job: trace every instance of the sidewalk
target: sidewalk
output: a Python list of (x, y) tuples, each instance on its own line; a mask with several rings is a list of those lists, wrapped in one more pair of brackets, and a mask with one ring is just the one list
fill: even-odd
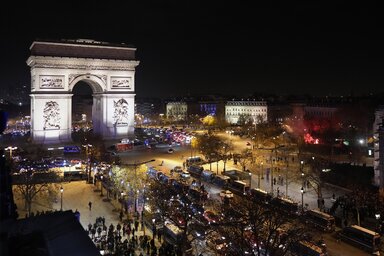
[[(123, 224), (120, 220), (121, 204), (117, 200), (111, 199), (107, 199), (106, 195), (106, 191), (104, 188), (104, 196), (100, 196), (100, 190), (95, 189), (96, 187), (91, 184), (85, 184), (89, 186), (88, 191), (89, 193), (93, 193), (94, 195), (93, 197), (96, 203), (97, 209), (92, 206), (93, 216), (94, 219), (88, 219), (89, 223), (94, 223), (97, 217), (105, 217), (106, 221), (105, 220), (105, 224), (108, 228), (111, 223), (116, 227), (117, 223)], [(135, 235), (138, 238), (145, 235), (149, 236), (150, 240), (153, 236), (153, 233), (151, 229), (149, 229), (146, 225), (142, 225), (142, 221), (139, 221), (138, 229), (136, 230)], [(141, 252), (144, 255), (150, 255), (145, 251), (138, 245), (135, 250), (135, 254), (139, 256)], [(156, 235), (154, 238), (156, 249), (160, 248), (161, 244), (158, 240)], [(127, 214), (123, 214), (123, 222), (129, 218), (133, 219), (130, 215), (130, 218)], [(128, 236), (126, 235), (121, 237), (123, 242)], [(87, 230), (87, 226), (82, 225)], [(110, 220), (111, 222), (107, 221)]]
[[(84, 229), (84, 230), (88, 230), (88, 224), (93, 224), (96, 222), (96, 218), (100, 217), (104, 217), (107, 228), (112, 224), (116, 227), (119, 222), (122, 226), (122, 223), (119, 218), (119, 215), (121, 207), (112, 200), (106, 200), (106, 190), (103, 189), (104, 196), (100, 196), (101, 192), (92, 184), (87, 184), (86, 181), (73, 181), (60, 184), (63, 188), (62, 201), (63, 210), (71, 210), (80, 212), (80, 222)], [(61, 196), (59, 192), (58, 196), (58, 200), (50, 205), (39, 203), (33, 203), (32, 212), (52, 210), (60, 210), (61, 204)], [(138, 230), (135, 234), (138, 238), (142, 235), (149, 235), (152, 239), (152, 230), (148, 229), (147, 227), (143, 230), (140, 223)], [(25, 211), (21, 210), (23, 206), (21, 202), (17, 202), (19, 217), (24, 219)], [(142, 252), (144, 256), (148, 254), (137, 246), (135, 252), (136, 256)], [(161, 244), (156, 237), (155, 240), (155, 244), (158, 250)], [(90, 210), (88, 203), (93, 202)], [(121, 240), (123, 241), (128, 236), (124, 236)], [(101, 188), (98, 185), (97, 188)]]

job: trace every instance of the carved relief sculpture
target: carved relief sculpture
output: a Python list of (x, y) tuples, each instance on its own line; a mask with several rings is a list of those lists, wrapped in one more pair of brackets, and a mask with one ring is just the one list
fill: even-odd
[(43, 113), (44, 122), (44, 126), (43, 129), (46, 130), (60, 129), (60, 112), (59, 105), (57, 102), (53, 101), (48, 101), (50, 102), (46, 102)]
[(121, 99), (117, 101), (114, 101), (114, 113), (113, 117), (114, 121), (114, 125), (119, 126), (124, 126), (128, 125), (128, 104), (126, 100), (125, 99)]
[(131, 87), (131, 78), (129, 77), (112, 77), (111, 80), (111, 87), (112, 89), (117, 88), (121, 88), (130, 89)]
[(40, 76), (40, 88), (46, 88), (53, 89), (60, 88), (64, 88), (64, 82), (63, 84), (64, 78), (63, 76)]

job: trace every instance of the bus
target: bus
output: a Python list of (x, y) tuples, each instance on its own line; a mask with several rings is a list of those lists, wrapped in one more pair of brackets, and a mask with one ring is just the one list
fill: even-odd
[(189, 171), (191, 175), (195, 177), (200, 178), (202, 171), (204, 170), (203, 167), (194, 165), (190, 165), (192, 166), (188, 166), (187, 170)]
[(200, 176), (203, 181), (210, 182), (212, 181), (215, 175), (215, 173), (209, 170), (204, 170), (201, 172), (201, 176)]
[(223, 175), (215, 175), (212, 181), (213, 184), (222, 188), (227, 188), (228, 185), (230, 180), (230, 177)]
[(229, 184), (229, 186), (228, 189), (234, 193), (240, 195), (247, 195), (249, 192), (250, 187), (244, 181), (236, 180)]
[(252, 188), (250, 191), (250, 197), (252, 201), (256, 202), (260, 202), (265, 204), (269, 202), (272, 198), (272, 197), (268, 192), (258, 188)]
[(280, 211), (284, 212), (288, 214), (294, 215), (298, 215), (299, 212), (298, 203), (286, 198), (285, 198), (276, 197), (272, 199), (270, 203), (271, 207), (275, 208)]
[(328, 255), (325, 249), (325, 248), (319, 246), (311, 242), (303, 240), (302, 240), (293, 244), (291, 250), (292, 255), (301, 256), (324, 256)]
[(180, 243), (182, 241), (183, 231), (178, 227), (174, 224), (168, 221), (167, 220), (164, 226), (165, 239), (170, 243), (174, 245), (176, 245)]
[(315, 209), (311, 209), (313, 210), (306, 211), (304, 217), (305, 222), (314, 225), (314, 226), (322, 229), (327, 232), (333, 232), (335, 229), (335, 219), (333, 216)]
[(371, 253), (375, 254), (379, 253), (380, 241), (380, 235), (377, 233), (371, 230), (362, 227), (357, 225), (353, 225), (345, 227), (342, 230), (339, 234), (340, 239), (358, 247), (362, 248), (362, 249), (370, 252)]
[(203, 157), (198, 156), (194, 156), (192, 157), (188, 157), (186, 160), (186, 165), (187, 167), (191, 165), (201, 165), (205, 163), (205, 161), (201, 158)]

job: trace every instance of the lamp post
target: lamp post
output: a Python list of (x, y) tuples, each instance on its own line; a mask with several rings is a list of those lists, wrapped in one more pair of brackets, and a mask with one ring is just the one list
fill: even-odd
[(380, 227), (380, 217), (381, 217), (380, 213), (376, 213), (375, 216), (375, 217), (377, 221), (377, 232), (380, 233), (381, 232)]
[(10, 159), (11, 161), (12, 159), (12, 154), (13, 150), (16, 150), (18, 148), (16, 147), (9, 146), (4, 149), (7, 151), (9, 151)]
[(285, 175), (286, 173), (285, 177), (286, 175), (285, 180), (286, 190), (285, 194), (287, 198), (288, 196), (288, 173), (289, 163), (287, 159), (285, 159), (286, 165), (286, 170)]
[(262, 171), (262, 167), (261, 170), (259, 166), (258, 175), (258, 185), (257, 185), (260, 190), (261, 177), (260, 176)]
[[(273, 188), (274, 183), (273, 176), (273, 170), (274, 166), (273, 164), (273, 160), (277, 160), (277, 150), (283, 147), (285, 147), (284, 145), (280, 145), (274, 144), (276, 145), (272, 148), (259, 148), (265, 150), (269, 150), (271, 151), (270, 158), (270, 164), (271, 170), (270, 168), (270, 173), (271, 183), (270, 181), (271, 187), (271, 194), (273, 197), (274, 193)], [(275, 159), (273, 159), (273, 152), (275, 152)]]
[(87, 144), (82, 146), (86, 148), (86, 159), (87, 161), (86, 166), (87, 178), (87, 182), (90, 183), (91, 173), (89, 154), (89, 148), (93, 146), (91, 144)]
[(252, 174), (253, 173), (249, 172), (250, 182), (250, 190), (252, 187)]
[(121, 199), (120, 197), (121, 203), (121, 211), (123, 211), (124, 197), (124, 192), (121, 192)]
[(103, 196), (103, 184), (102, 183), (103, 179), (103, 175), (101, 175), (100, 178), (100, 182), (101, 192), (100, 196)]
[(304, 212), (304, 200), (303, 202), (304, 196), (304, 187), (301, 187), (301, 191), (300, 189), (301, 194), (302, 208), (302, 212)]
[(63, 205), (63, 192), (64, 190), (62, 186), (60, 187), (61, 199), (61, 204), (60, 211), (62, 211)]
[(261, 162), (261, 179), (264, 179), (264, 175), (263, 162)]

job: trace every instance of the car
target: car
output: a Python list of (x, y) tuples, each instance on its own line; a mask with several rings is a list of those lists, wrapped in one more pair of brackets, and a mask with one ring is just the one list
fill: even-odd
[(220, 193), (220, 197), (225, 198), (233, 198), (233, 193), (229, 190), (222, 190)]
[(185, 170), (182, 170), (181, 175), (180, 173), (180, 178), (185, 179), (183, 180), (187, 180), (191, 178), (191, 176), (189, 172)]
[(172, 148), (170, 148), (166, 151), (170, 154), (173, 154), (174, 153), (174, 149)]
[(204, 210), (203, 217), (204, 217), (206, 221), (208, 221), (209, 224), (214, 223), (219, 223), (220, 221), (220, 216), (212, 211), (210, 210), (206, 210), (205, 212)]
[(176, 212), (175, 214), (174, 212), (173, 219), (177, 225), (177, 226), (184, 227), (186, 226), (186, 221), (184, 217), (180, 212)]
[(190, 207), (192, 211), (195, 216), (198, 215), (202, 215), (204, 212), (205, 211), (203, 206), (197, 203), (193, 202), (190, 205)]
[(206, 234), (206, 227), (198, 223), (193, 223), (192, 228), (192, 235), (197, 239), (201, 240), (205, 240)]
[(208, 247), (221, 254), (221, 253), (225, 253), (225, 252), (227, 249), (228, 245), (226, 241), (225, 237), (221, 236), (221, 235), (214, 231), (208, 235), (210, 236), (206, 238), (206, 243)]
[(183, 168), (180, 166), (176, 166), (173, 168), (173, 172), (178, 173), (182, 173), (183, 172)]

